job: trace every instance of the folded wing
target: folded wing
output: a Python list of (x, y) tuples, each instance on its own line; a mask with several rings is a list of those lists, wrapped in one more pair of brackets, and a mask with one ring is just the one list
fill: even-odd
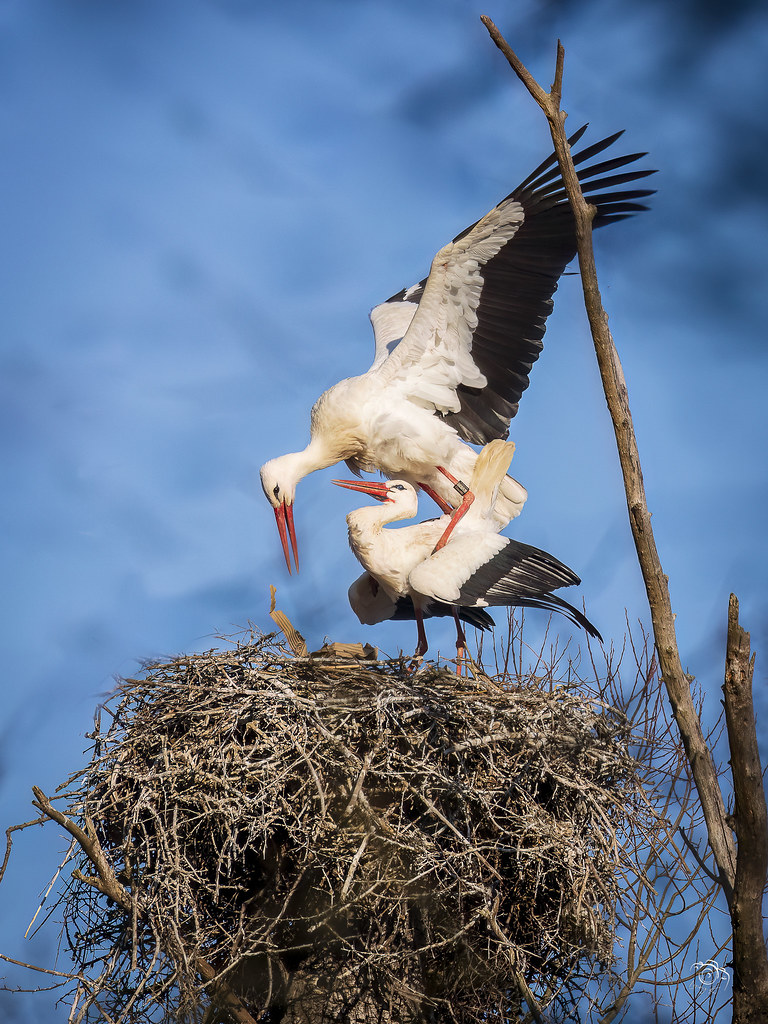
[(600, 640), (600, 633), (581, 612), (552, 592), (562, 587), (580, 584), (580, 579), (570, 568), (548, 553), (532, 546), (493, 534), (469, 533), (454, 538), (442, 549), (423, 561), (410, 573), (409, 584), (413, 590), (441, 602), (469, 607), (505, 606), (540, 608), (559, 612)]

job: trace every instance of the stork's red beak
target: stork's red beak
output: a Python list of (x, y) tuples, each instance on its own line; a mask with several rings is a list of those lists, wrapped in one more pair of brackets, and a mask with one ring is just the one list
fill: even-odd
[(361, 480), (356, 481), (342, 480), (333, 480), (332, 483), (345, 488), (355, 490), (369, 495), (382, 502), (388, 500), (388, 490), (389, 484), (382, 482), (373, 482)]
[(289, 536), (297, 573), (298, 575), (299, 569), (298, 547), (295, 532), (293, 516), (293, 506), (284, 501), (274, 509), (277, 525), (289, 574), (291, 574), (292, 570), (289, 546)]

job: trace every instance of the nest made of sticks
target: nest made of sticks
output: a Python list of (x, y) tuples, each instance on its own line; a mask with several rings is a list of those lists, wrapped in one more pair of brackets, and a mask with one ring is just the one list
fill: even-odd
[(123, 681), (107, 706), (112, 723), (95, 734), (92, 761), (71, 791), (71, 811), (95, 838), (132, 903), (130, 913), (106, 898), (78, 872), (65, 903), (66, 932), (75, 961), (90, 981), (78, 992), (79, 1020), (96, 1001), (113, 1020), (402, 1021), (516, 1019), (523, 1008), (538, 1004), (568, 1015), (591, 972), (610, 960), (621, 837), (635, 810), (638, 786), (626, 722), (619, 714), (563, 687), (545, 688), (530, 679), (510, 690), (428, 667), (409, 675), (401, 662), (337, 664), (289, 656), (269, 637), (252, 637), (229, 650), (188, 656), (148, 666), (142, 678)]

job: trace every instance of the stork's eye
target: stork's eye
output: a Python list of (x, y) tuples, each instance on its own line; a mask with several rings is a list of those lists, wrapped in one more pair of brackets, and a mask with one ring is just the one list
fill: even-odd
[(278, 500), (280, 496), (280, 487), (277, 483), (273, 489), (273, 494), (276, 500)]
[(405, 489), (404, 485), (400, 484), (396, 484), (398, 485), (393, 485), (391, 489), (399, 491), (401, 491), (405, 490)]

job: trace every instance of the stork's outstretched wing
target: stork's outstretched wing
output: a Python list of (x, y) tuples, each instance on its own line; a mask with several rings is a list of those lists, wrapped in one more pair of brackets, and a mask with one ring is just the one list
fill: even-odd
[[(505, 436), (538, 356), (559, 278), (576, 253), (575, 227), (569, 203), (554, 153), (493, 210), (459, 235), (434, 258), (429, 277), (374, 308), (371, 315), (376, 341), (376, 357), (371, 371), (401, 385), (404, 395), (443, 416), (465, 441), (480, 444)], [(593, 224), (597, 228), (647, 208), (635, 200), (651, 195), (654, 190), (616, 188), (652, 174), (651, 170), (618, 171), (646, 154), (634, 153), (582, 166), (610, 146), (624, 133), (619, 132), (573, 155), (583, 192), (598, 209)], [(585, 126), (568, 139), (572, 147), (582, 136)]]

